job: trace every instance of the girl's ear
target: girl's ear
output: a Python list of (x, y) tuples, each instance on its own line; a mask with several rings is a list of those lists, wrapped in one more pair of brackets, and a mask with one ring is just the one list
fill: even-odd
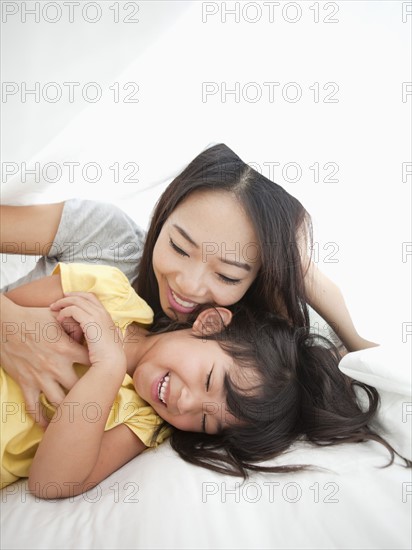
[(218, 306), (214, 308), (209, 308), (201, 312), (197, 317), (192, 328), (192, 332), (196, 335), (201, 336), (221, 332), (225, 326), (229, 325), (232, 319), (232, 312), (226, 308)]

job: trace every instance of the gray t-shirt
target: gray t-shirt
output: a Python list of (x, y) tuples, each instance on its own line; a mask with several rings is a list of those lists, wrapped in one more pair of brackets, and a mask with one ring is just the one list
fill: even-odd
[(109, 265), (117, 267), (125, 273), (132, 285), (137, 276), (145, 238), (145, 232), (128, 216), (119, 208), (109, 203), (88, 200), (70, 199), (65, 202), (59, 227), (48, 255), (39, 258), (34, 267), (28, 274), (1, 289), (2, 293), (21, 285), (51, 274), (57, 263), (87, 263)]

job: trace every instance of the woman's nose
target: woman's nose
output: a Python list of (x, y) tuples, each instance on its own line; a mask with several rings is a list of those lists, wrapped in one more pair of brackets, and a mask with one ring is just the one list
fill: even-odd
[(177, 286), (176, 291), (186, 298), (192, 299), (194, 301), (198, 301), (199, 298), (203, 298), (206, 294), (207, 289), (204, 280), (204, 275), (202, 270), (188, 270), (179, 272), (176, 277), (176, 284)]

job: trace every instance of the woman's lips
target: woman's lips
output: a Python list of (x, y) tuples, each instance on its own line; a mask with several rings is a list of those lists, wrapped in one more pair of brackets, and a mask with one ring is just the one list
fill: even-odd
[(180, 313), (189, 314), (193, 312), (197, 308), (199, 304), (192, 302), (188, 301), (181, 297), (176, 293), (168, 286), (167, 293), (168, 300), (170, 305), (172, 309)]

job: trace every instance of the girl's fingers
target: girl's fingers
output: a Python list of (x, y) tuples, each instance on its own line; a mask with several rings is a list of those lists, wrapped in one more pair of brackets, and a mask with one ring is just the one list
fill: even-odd
[[(73, 327), (77, 342), (80, 340), (79, 335), (76, 331), (81, 331), (85, 338), (88, 344), (93, 343), (90, 339), (94, 339), (96, 331), (107, 334), (107, 331), (115, 329), (112, 319), (107, 311), (98, 299), (92, 293), (86, 293), (76, 292), (67, 295), (49, 306), (56, 312), (56, 320), (64, 326), (70, 324), (74, 325), (73, 320), (79, 324), (80, 328)], [(94, 336), (88, 331), (88, 327), (94, 327), (94, 331), (91, 329)]]
[(83, 332), (80, 326), (79, 322), (72, 318), (64, 318), (60, 323), (64, 330), (71, 339), (81, 344), (83, 337)]
[(61, 307), (63, 308), (59, 310), (56, 318), (59, 323), (64, 323), (65, 320), (72, 318), (80, 324), (80, 326), (89, 321), (92, 316), (90, 312), (85, 311), (83, 308), (76, 305), (67, 305)]
[[(80, 322), (79, 314), (80, 315), (84, 314), (90, 317), (96, 317), (100, 312), (105, 311), (100, 302), (96, 303), (81, 296), (68, 296), (57, 301), (50, 305), (50, 309), (57, 312), (57, 319), (60, 323), (63, 318), (73, 317), (76, 321)], [(69, 311), (78, 312), (75, 314), (71, 315)]]
[(92, 302), (83, 296), (68, 295), (60, 299), (53, 303), (49, 306), (51, 310), (56, 311), (68, 305), (74, 305), (72, 304), (82, 305), (83, 303), (83, 307), (91, 306)]

